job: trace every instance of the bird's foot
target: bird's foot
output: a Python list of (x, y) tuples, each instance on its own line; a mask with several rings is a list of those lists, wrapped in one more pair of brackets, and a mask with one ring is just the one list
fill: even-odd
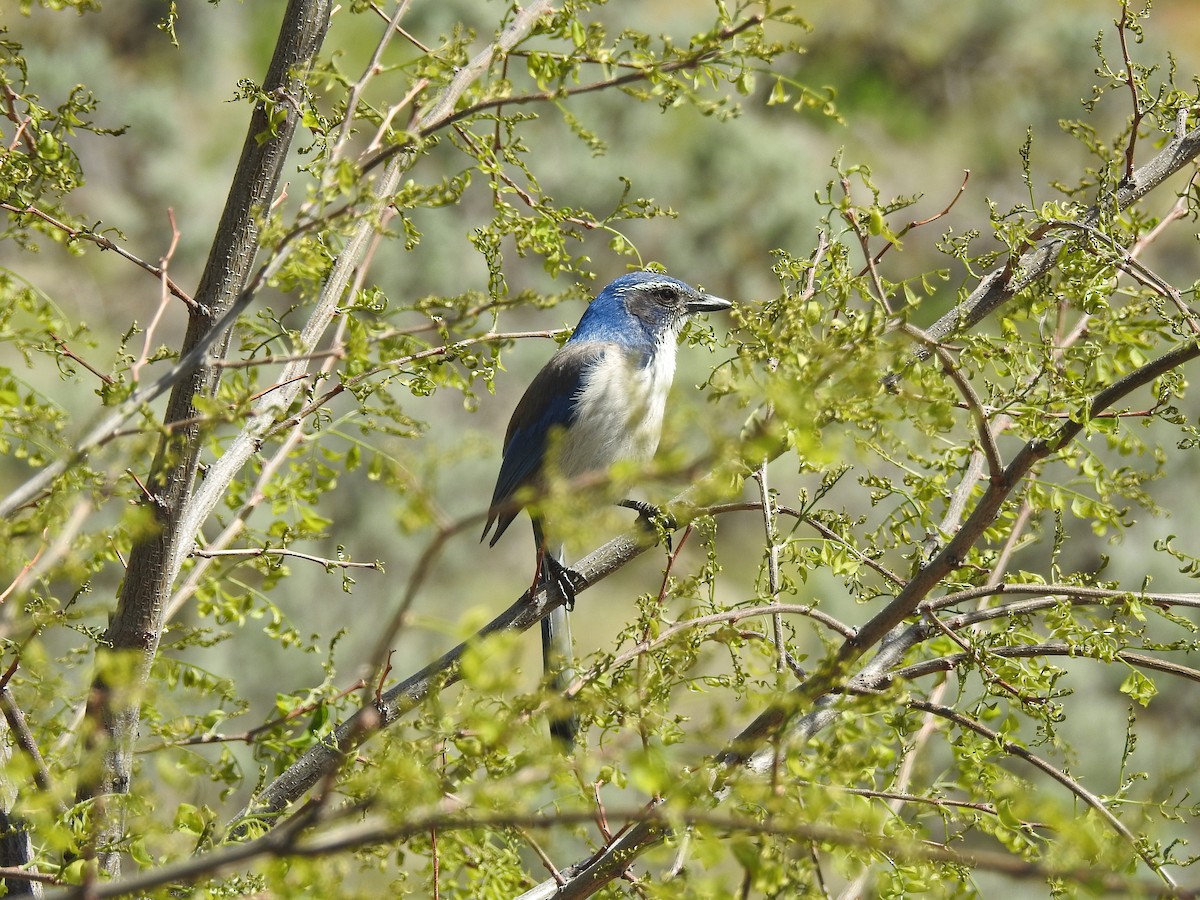
[(542, 574), (544, 583), (551, 584), (560, 594), (568, 611), (573, 610), (578, 587), (583, 585), (583, 578), (551, 554), (547, 553), (543, 556), (545, 570)]
[(664, 509), (648, 502), (634, 499), (625, 499), (618, 502), (620, 506), (631, 509), (638, 513), (640, 523), (650, 532), (662, 537), (665, 542), (669, 553), (673, 551), (672, 532), (678, 527), (678, 523), (672, 515)]

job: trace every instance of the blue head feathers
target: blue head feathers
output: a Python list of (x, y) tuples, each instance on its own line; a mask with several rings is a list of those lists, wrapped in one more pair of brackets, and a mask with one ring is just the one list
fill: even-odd
[(677, 279), (651, 272), (637, 272), (621, 276), (605, 286), (585, 312), (571, 338), (534, 378), (513, 414), (504, 443), (503, 459), (483, 536), (496, 524), (493, 545), (521, 509), (513, 499), (520, 488), (537, 484), (545, 466), (551, 431), (558, 431), (556, 467), (567, 479), (602, 470), (623, 459), (648, 459), (657, 447), (666, 399), (674, 373), (676, 337), (691, 314), (728, 309), (730, 302), (704, 293)]

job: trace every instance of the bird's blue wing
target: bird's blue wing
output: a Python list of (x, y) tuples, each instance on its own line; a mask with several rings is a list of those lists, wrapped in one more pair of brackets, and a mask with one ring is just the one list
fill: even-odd
[(550, 434), (554, 428), (569, 428), (575, 413), (575, 403), (588, 371), (607, 351), (607, 345), (595, 342), (569, 342), (560, 349), (534, 378), (514, 411), (505, 437), (502, 464), (493, 495), (483, 537), (497, 524), (489, 545), (494, 545), (522, 508), (513, 502), (515, 494), (522, 488), (533, 483), (540, 474)]

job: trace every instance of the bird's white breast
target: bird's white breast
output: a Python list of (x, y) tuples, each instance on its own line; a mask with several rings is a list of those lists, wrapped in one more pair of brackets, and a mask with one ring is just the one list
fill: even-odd
[(660, 438), (665, 405), (674, 374), (676, 345), (671, 334), (660, 344), (647, 365), (638, 367), (641, 354), (612, 345), (590, 369), (578, 393), (576, 415), (560, 446), (558, 465), (564, 477), (573, 478), (589, 472), (605, 470), (620, 460), (647, 460), (653, 456)]

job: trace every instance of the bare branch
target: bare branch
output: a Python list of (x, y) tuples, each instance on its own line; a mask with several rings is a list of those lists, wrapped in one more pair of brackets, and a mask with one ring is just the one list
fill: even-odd
[(234, 557), (255, 558), (266, 556), (280, 556), (294, 558), (316, 563), (326, 568), (362, 568), (383, 571), (383, 565), (380, 561), (366, 562), (326, 558), (284, 548), (263, 547), (261, 548), (227, 549), (218, 550), (196, 549), (190, 552), (191, 556), (206, 558)]
[(154, 334), (169, 304), (169, 278), (166, 271), (175, 252), (181, 235), (176, 223), (173, 210), (168, 209), (168, 218), (172, 234), (168, 249), (160, 261), (161, 277), (161, 293), (160, 302), (150, 323), (146, 328), (141, 355), (130, 367), (130, 376), (135, 383), (138, 379), (141, 367), (146, 363), (149, 357)]
[(1125, 80), (1130, 92), (1132, 109), (1130, 121), (1130, 135), (1125, 150), (1125, 180), (1133, 180), (1135, 171), (1135, 150), (1139, 129), (1145, 113), (1141, 107), (1137, 84), (1127, 38), (1130, 22), (1129, 0), (1121, 0), (1121, 17), (1116, 25), (1125, 71)]
[(70, 241), (84, 241), (92, 243), (104, 250), (110, 250), (125, 259), (133, 263), (164, 283), (171, 294), (182, 301), (190, 309), (196, 308), (196, 302), (167, 276), (165, 267), (151, 265), (106, 236), (84, 229), (77, 229), (57, 219), (50, 214), (33, 206), (18, 207), (6, 202), (0, 202), (0, 208), (17, 216), (31, 216), (41, 220), (64, 233)]
[[(932, 223), (948, 215), (964, 194), (970, 177), (970, 170), (964, 170), (963, 179), (955, 195), (943, 209), (933, 215), (921, 220), (909, 221), (895, 236), (896, 240), (888, 240), (872, 259), (873, 264), (877, 265), (891, 248), (898, 245), (899, 240), (906, 236), (912, 230)], [(864, 267), (858, 274), (858, 278), (868, 273), (868, 267)]]

